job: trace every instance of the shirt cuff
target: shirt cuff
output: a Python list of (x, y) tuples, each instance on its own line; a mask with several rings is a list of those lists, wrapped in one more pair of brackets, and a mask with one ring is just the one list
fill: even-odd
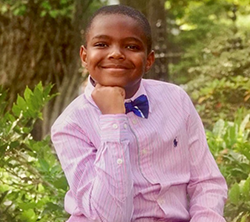
[(101, 141), (104, 142), (108, 141), (113, 142), (122, 142), (128, 138), (129, 133), (129, 129), (128, 120), (126, 114), (106, 114), (100, 116)]

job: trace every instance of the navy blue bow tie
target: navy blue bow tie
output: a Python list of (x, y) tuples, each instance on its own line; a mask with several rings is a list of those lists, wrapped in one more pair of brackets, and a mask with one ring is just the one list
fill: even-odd
[(125, 103), (126, 113), (131, 112), (131, 111), (135, 113), (135, 115), (136, 115), (143, 118), (148, 118), (149, 110), (149, 106), (147, 97), (145, 95), (141, 95), (133, 101)]

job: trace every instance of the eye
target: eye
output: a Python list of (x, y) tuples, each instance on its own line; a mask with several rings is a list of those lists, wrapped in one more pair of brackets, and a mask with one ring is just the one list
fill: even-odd
[(95, 47), (101, 48), (105, 48), (108, 47), (108, 44), (103, 42), (97, 42), (99, 43), (95, 43), (94, 46)]
[(134, 51), (136, 50), (140, 50), (140, 47), (138, 45), (132, 44), (130, 44), (125, 47), (127, 48)]

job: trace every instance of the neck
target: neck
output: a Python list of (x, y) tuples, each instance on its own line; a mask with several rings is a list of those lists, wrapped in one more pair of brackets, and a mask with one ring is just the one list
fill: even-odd
[(133, 97), (136, 93), (138, 90), (140, 86), (140, 82), (138, 83), (137, 84), (132, 86), (133, 87), (126, 87), (124, 88), (126, 93), (125, 99), (129, 99)]

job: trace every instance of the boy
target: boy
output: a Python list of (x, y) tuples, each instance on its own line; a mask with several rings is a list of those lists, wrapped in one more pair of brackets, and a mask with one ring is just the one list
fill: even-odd
[(71, 214), (68, 222), (100, 221), (113, 222), (143, 221), (148, 222), (155, 221), (182, 222), (186, 221), (199, 222), (223, 222), (223, 208), (227, 193), (227, 187), (224, 179), (220, 173), (207, 145), (203, 127), (200, 118), (186, 93), (177, 86), (159, 81), (142, 79), (143, 74), (149, 70), (154, 61), (154, 53), (151, 49), (151, 32), (147, 19), (139, 12), (127, 6), (112, 5), (101, 8), (93, 15), (86, 30), (86, 45), (81, 47), (80, 54), (82, 62), (90, 74), (89, 81), (84, 94), (75, 99), (66, 109), (56, 121), (52, 128), (52, 140), (69, 184), (69, 190), (65, 198), (65, 210)]

